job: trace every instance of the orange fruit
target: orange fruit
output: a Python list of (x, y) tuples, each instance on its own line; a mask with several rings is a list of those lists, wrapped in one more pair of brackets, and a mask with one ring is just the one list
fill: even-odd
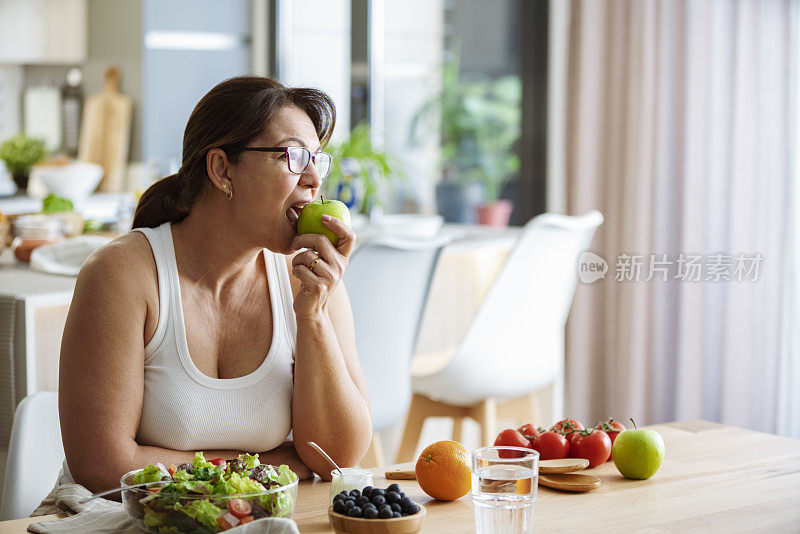
[(470, 459), (470, 453), (460, 442), (445, 440), (436, 442), (426, 447), (419, 456), (415, 468), (417, 480), (422, 490), (431, 497), (443, 501), (450, 501), (458, 499), (470, 491), (471, 482)]

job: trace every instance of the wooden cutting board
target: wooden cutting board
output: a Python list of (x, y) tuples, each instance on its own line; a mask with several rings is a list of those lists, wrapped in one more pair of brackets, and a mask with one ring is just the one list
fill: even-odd
[(128, 157), (133, 102), (130, 97), (119, 93), (120, 72), (114, 65), (106, 69), (104, 89), (99, 93), (88, 97), (84, 103), (78, 152), (78, 159), (99, 164), (104, 168), (104, 175), (97, 190), (105, 192), (118, 192), (124, 189), (125, 174)]

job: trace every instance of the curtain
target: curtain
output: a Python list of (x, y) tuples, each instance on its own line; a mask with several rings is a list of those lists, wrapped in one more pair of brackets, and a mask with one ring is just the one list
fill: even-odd
[(700, 418), (765, 431), (800, 432), (797, 296), (797, 219), (792, 207), (797, 186), (797, 3), (775, 0), (571, 0), (567, 42), (563, 149), (567, 212), (577, 214), (597, 208), (607, 217), (591, 246), (610, 266), (605, 280), (579, 285), (568, 324), (566, 369), (568, 413), (591, 422), (610, 416), (647, 423)]

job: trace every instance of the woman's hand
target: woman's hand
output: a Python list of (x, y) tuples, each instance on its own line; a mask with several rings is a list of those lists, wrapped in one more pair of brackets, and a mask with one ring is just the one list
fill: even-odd
[(319, 234), (305, 234), (297, 237), (292, 246), (292, 250), (309, 249), (297, 254), (292, 261), (292, 274), (301, 281), (301, 286), (294, 299), (294, 309), (297, 316), (318, 316), (327, 309), (327, 302), (340, 280), (347, 265), (356, 240), (356, 234), (339, 219), (322, 214), (321, 223), (339, 236), (338, 246), (334, 247), (326, 236)]

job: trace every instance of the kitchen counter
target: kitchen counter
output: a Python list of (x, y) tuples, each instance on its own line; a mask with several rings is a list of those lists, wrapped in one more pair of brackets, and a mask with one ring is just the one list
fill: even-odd
[[(130, 193), (95, 193), (83, 200), (75, 202), (75, 211), (81, 213), (85, 219), (91, 219), (106, 223), (115, 222), (119, 219), (118, 210), (121, 203), (130, 206), (135, 206), (135, 196)], [(42, 208), (42, 199), (25, 196), (0, 197), (0, 212), (9, 215), (14, 215), (32, 213), (38, 213)]]

